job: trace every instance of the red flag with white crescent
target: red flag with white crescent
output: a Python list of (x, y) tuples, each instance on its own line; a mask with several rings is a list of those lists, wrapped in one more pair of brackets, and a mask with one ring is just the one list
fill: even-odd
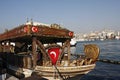
[(34, 32), (38, 32), (38, 28), (34, 26), (32, 28), (33, 33)]
[(53, 65), (55, 65), (58, 59), (60, 52), (60, 48), (50, 48), (49, 50), (48, 48), (48, 53), (51, 59)]

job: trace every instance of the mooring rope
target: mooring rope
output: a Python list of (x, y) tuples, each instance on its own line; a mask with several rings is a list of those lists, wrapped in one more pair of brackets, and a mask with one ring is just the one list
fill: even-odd
[(116, 64), (120, 64), (120, 61), (116, 61), (107, 59), (98, 59), (98, 61), (107, 63)]
[(62, 80), (66, 80), (64, 78), (59, 71), (58, 69), (54, 64), (55, 70), (56, 68), (58, 75), (59, 73), (60, 78), (62, 78)]
[[(97, 61), (106, 63), (115, 64), (120, 64), (120, 61), (116, 61), (108, 59), (97, 59)], [(70, 54), (73, 56), (80, 57), (82, 55), (78, 54)]]

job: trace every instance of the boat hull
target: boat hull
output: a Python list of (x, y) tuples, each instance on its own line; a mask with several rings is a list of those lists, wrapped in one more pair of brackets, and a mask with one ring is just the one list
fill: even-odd
[(52, 67), (38, 66), (36, 67), (35, 71), (39, 73), (40, 76), (41, 74), (41, 76), (46, 78), (50, 80), (54, 80), (55, 78), (60, 79), (60, 78), (71, 79), (76, 78), (74, 79), (79, 78), (81, 77), (81, 76), (86, 74), (91, 71), (91, 70), (95, 68), (95, 64), (91, 64), (91, 65), (76, 66), (72, 66), (68, 67), (69, 66), (65, 67), (58, 67), (52, 66)]

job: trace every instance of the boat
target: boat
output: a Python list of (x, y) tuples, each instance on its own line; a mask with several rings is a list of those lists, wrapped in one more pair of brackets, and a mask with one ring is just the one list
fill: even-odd
[(20, 79), (24, 79), (34, 75), (36, 75), (46, 79), (47, 80), (77, 80), (81, 78), (81, 76), (85, 75), (86, 74), (95, 68), (96, 62), (99, 56), (99, 47), (95, 44), (88, 44), (84, 45), (84, 55), (80, 55), (74, 59), (73, 60), (72, 56), (75, 56), (71, 54), (70, 48), (71, 46), (70, 42), (74, 37), (74, 32), (60, 26), (61, 25), (55, 24), (49, 24), (51, 25), (36, 22), (30, 21), (29, 21), (24, 24), (20, 25), (19, 26), (15, 28), (10, 30), (6, 30), (6, 31), (0, 34), (0, 60), (1, 58), (8, 74), (12, 75)]

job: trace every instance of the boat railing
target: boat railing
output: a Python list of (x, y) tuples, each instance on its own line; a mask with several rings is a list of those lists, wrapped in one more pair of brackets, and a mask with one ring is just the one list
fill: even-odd
[[(68, 66), (72, 66), (70, 67), (75, 66), (82, 66), (87, 65), (94, 64), (93, 61), (93, 59), (87, 58), (83, 58), (79, 59), (70, 61), (70, 63), (69, 65), (67, 60), (58, 61), (56, 65), (57, 66), (62, 67), (65, 66), (63, 67)], [(48, 62), (44, 61), (46, 62), (43, 61), (43, 66), (53, 66), (52, 63), (52, 61), (46, 61)], [(39, 63), (38, 66), (40, 66)]]

